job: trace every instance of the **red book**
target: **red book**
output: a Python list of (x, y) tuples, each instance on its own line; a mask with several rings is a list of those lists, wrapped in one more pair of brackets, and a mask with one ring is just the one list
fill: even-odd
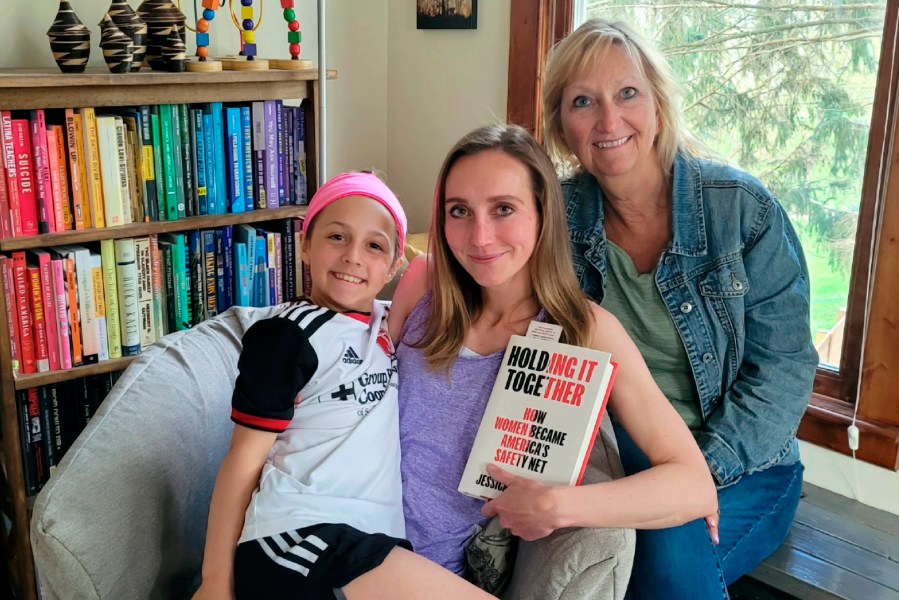
[(26, 259), (24, 251), (18, 251), (12, 253), (14, 283), (15, 287), (16, 313), (18, 317), (19, 330), (21, 338), (21, 344), (20, 348), (21, 360), (20, 369), (22, 374), (36, 373), (36, 368), (32, 318), (30, 304), (30, 289), (28, 280)]
[(46, 317), (44, 312), (43, 297), (41, 288), (40, 273), (39, 267), (27, 266), (26, 274), (30, 292), (30, 304), (33, 320), (34, 342), (35, 360), (38, 372), (45, 372), (50, 370)]
[(27, 119), (12, 119), (13, 147), (15, 158), (19, 207), (21, 218), (22, 236), (35, 235), (39, 233), (37, 196), (35, 191), (36, 183), (32, 160), (32, 147), (30, 133), (30, 125)]
[(27, 251), (27, 255), (30, 259), (30, 265), (39, 268), (39, 280), (47, 343), (49, 370), (60, 370), (61, 364), (59, 327), (51, 263), (51, 256), (46, 250), (36, 249)]
[(40, 233), (56, 232), (55, 219), (53, 207), (52, 190), (46, 129), (45, 115), (43, 109), (31, 110), (30, 125), (31, 129), (31, 139), (35, 186), (37, 201)]
[(10, 111), (0, 111), (0, 150), (3, 156), (3, 163), (7, 185), (7, 192), (12, 233), (13, 236), (23, 236), (19, 198), (18, 197), (17, 173)]
[[(12, 230), (9, 200), (7, 188), (7, 181), (5, 162), (5, 153), (0, 150), (0, 238), (4, 239), (12, 237)], [(2, 139), (0, 139), (0, 149), (2, 149)]]
[(19, 330), (19, 324), (16, 317), (17, 313), (15, 293), (15, 279), (13, 273), (12, 259), (0, 254), (0, 274), (2, 274), (6, 308), (7, 323), (10, 340), (10, 350), (13, 376), (17, 375), (20, 368), (21, 360), (21, 334)]

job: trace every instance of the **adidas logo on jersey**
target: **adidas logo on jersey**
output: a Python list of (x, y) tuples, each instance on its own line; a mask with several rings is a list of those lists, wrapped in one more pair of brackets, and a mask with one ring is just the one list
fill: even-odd
[(358, 355), (352, 347), (348, 348), (343, 357), (342, 362), (346, 364), (361, 364), (363, 361)]

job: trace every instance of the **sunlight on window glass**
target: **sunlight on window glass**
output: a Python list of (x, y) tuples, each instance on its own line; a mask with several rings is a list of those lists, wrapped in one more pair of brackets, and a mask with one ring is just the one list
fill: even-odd
[(601, 18), (626, 21), (662, 48), (683, 84), (685, 116), (695, 134), (726, 161), (759, 177), (784, 205), (801, 238), (811, 274), (811, 323), (822, 364), (839, 365), (845, 313), (885, 11), (885, 0), (847, 4), (834, 0), (806, 0), (799, 5), (788, 1), (683, 1), (585, 0), (578, 18)]

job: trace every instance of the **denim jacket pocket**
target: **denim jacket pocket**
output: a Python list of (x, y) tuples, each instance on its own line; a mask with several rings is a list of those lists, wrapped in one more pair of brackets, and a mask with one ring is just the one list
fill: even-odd
[(700, 282), (700, 292), (704, 297), (727, 298), (738, 298), (744, 296), (749, 290), (749, 281), (742, 262), (735, 260), (721, 265), (703, 276)]
[(704, 274), (699, 278), (699, 290), (709, 311), (714, 314), (717, 327), (716, 345), (723, 365), (726, 365), (725, 385), (729, 385), (737, 375), (739, 364), (738, 357), (742, 355), (745, 338), (745, 297), (749, 289), (749, 282), (743, 262), (738, 259), (719, 263), (715, 268)]

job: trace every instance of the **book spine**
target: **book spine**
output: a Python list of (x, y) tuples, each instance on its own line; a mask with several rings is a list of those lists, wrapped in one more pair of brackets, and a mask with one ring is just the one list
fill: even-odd
[(31, 154), (31, 140), (29, 122), (24, 119), (13, 119), (11, 123), (13, 134), (13, 146), (15, 155), (17, 194), (21, 218), (21, 227), (23, 236), (35, 235), (39, 233), (38, 214), (38, 207), (36, 193), (36, 183)]
[(25, 389), (27, 420), (30, 432), (29, 449), (28, 453), (33, 459), (35, 480), (34, 493), (38, 492), (49, 477), (49, 466), (46, 460), (43, 441), (44, 433), (42, 425), (38, 388)]
[(89, 265), (93, 297), (93, 303), (98, 340), (98, 361), (104, 361), (109, 360), (109, 339), (106, 298), (105, 299), (104, 278), (101, 256), (95, 252), (89, 252)]
[(172, 144), (174, 155), (173, 159), (175, 176), (175, 189), (177, 200), (177, 219), (184, 219), (187, 215), (187, 201), (188, 197), (185, 193), (185, 168), (186, 158), (183, 153), (183, 149), (182, 140), (183, 136), (180, 119), (180, 105), (171, 105), (171, 122)]
[(189, 279), (189, 284), (191, 292), (190, 305), (191, 325), (195, 326), (206, 319), (205, 300), (205, 263), (201, 243), (201, 233), (195, 230), (187, 234), (188, 243)]
[(153, 105), (148, 107), (150, 118), (152, 142), (155, 176), (157, 193), (156, 197), (157, 201), (157, 206), (156, 213), (159, 221), (168, 220), (167, 205), (166, 176), (163, 161), (162, 139), (159, 106)]
[(48, 340), (40, 277), (40, 269), (36, 267), (27, 267), (26, 271), (30, 294), (30, 308), (33, 320), (35, 360), (38, 373), (50, 371)]
[(245, 205), (243, 175), (243, 161), (240, 147), (242, 136), (239, 108), (227, 107), (225, 116), (226, 140), (226, 159), (229, 206), (232, 213), (241, 213), (245, 211)]
[(285, 147), (285, 125), (283, 100), (275, 100), (275, 107), (277, 143), (278, 198), (278, 202), (279, 206), (285, 206), (287, 202), (286, 188), (287, 168), (286, 160), (287, 154)]
[(198, 199), (196, 195), (196, 177), (195, 173), (196, 157), (192, 150), (195, 146), (191, 140), (191, 131), (188, 108), (187, 104), (181, 104), (175, 106), (179, 118), (178, 125), (180, 136), (181, 162), (183, 173), (183, 184), (185, 208), (185, 216), (194, 216), (199, 214)]
[(265, 191), (267, 208), (275, 208), (279, 207), (278, 192), (277, 117), (274, 100), (264, 101), (265, 123)]
[(194, 143), (194, 153), (196, 160), (197, 196), (199, 214), (204, 215), (209, 214), (207, 179), (206, 146), (204, 123), (202, 111), (199, 109), (191, 109), (190, 112), (192, 123), (192, 132)]
[(42, 109), (32, 110), (30, 119), (32, 154), (34, 171), (35, 191), (38, 209), (39, 233), (48, 233), (56, 231), (52, 199), (46, 130), (45, 114)]
[(10, 350), (11, 366), (13, 377), (18, 375), (21, 363), (21, 332), (16, 313), (16, 286), (13, 271), (12, 259), (0, 254), (0, 274), (2, 274), (6, 309), (7, 324), (10, 338)]
[(133, 204), (135, 196), (132, 189), (131, 176), (131, 169), (125, 125), (119, 117), (113, 120), (114, 129), (110, 132), (113, 136), (114, 145), (119, 167), (119, 192), (122, 198), (123, 218), (124, 223), (142, 222), (141, 218), (135, 213)]
[(0, 111), (0, 148), (2, 148), (3, 164), (5, 169), (8, 194), (10, 227), (14, 238), (24, 234), (23, 229), (22, 218), (18, 194), (17, 171), (17, 163), (13, 140), (12, 120), (10, 111)]
[(96, 115), (92, 106), (81, 109), (84, 138), (84, 145), (86, 157), (86, 166), (89, 180), (91, 225), (96, 228), (106, 227), (104, 201), (104, 191), (100, 166), (100, 156)]
[(58, 313), (54, 291), (53, 276), (50, 255), (45, 251), (40, 251), (38, 255), (38, 265), (43, 308), (46, 326), (49, 364), (52, 371), (59, 370), (61, 365), (59, 324), (56, 317)]
[(288, 205), (297, 205), (297, 200), (295, 194), (296, 162), (295, 159), (295, 145), (294, 141), (295, 135), (294, 112), (293, 107), (285, 106), (284, 109), (285, 136), (286, 169), (285, 174), (286, 196)]
[(265, 118), (264, 103), (258, 101), (252, 103), (251, 111), (252, 123), (253, 180), (256, 208), (263, 209), (267, 207), (265, 186), (266, 168)]
[(108, 352), (109, 358), (120, 358), (123, 354), (123, 342), (121, 306), (116, 271), (115, 241), (111, 239), (105, 239), (100, 241), (103, 291), (106, 319)]
[(166, 333), (166, 311), (164, 283), (165, 282), (162, 262), (157, 235), (149, 235), (150, 256), (151, 264), (151, 278), (153, 301), (153, 314), (155, 329), (155, 337), (157, 340), (163, 337)]
[(153, 295), (152, 261), (150, 243), (148, 237), (134, 239), (137, 270), (137, 297), (140, 328), (140, 340), (141, 350), (144, 350), (156, 341), (156, 328)]
[(204, 267), (205, 285), (204, 290), (206, 315), (208, 319), (218, 314), (216, 298), (216, 269), (215, 246), (215, 233), (211, 230), (202, 230), (202, 243)]
[(121, 318), (122, 344), (122, 356), (133, 356), (139, 354), (141, 350), (141, 331), (138, 304), (138, 286), (137, 263), (135, 240), (131, 238), (114, 240), (115, 268), (118, 302)]
[(145, 195), (147, 207), (147, 215), (150, 221), (159, 221), (157, 198), (157, 188), (155, 160), (150, 112), (149, 105), (141, 105), (139, 109), (140, 113), (140, 142), (141, 157), (140, 164), (145, 187)]
[(11, 218), (11, 211), (7, 180), (7, 171), (5, 163), (5, 152), (2, 151), (3, 147), (2, 139), (0, 139), (0, 239), (4, 239), (13, 237), (12, 223)]
[(81, 115), (76, 113), (73, 109), (66, 109), (66, 125), (68, 160), (72, 198), (73, 224), (75, 230), (81, 230), (90, 226), (89, 205), (89, 197), (85, 186), (87, 185), (86, 172), (84, 161), (83, 134), (81, 123)]
[(240, 111), (242, 135), (241, 146), (241, 151), (243, 159), (243, 171), (245, 210), (250, 211), (255, 208), (255, 199), (253, 173), (252, 128), (251, 111), (249, 106), (241, 106)]
[(72, 207), (71, 196), (70, 176), (68, 166), (68, 152), (66, 147), (67, 139), (67, 129), (59, 125), (55, 125), (51, 128), (56, 137), (57, 157), (57, 162), (59, 174), (59, 191), (61, 196), (63, 229), (68, 230), (74, 230), (74, 219)]
[(216, 153), (214, 145), (215, 138), (214, 133), (213, 119), (211, 113), (203, 113), (204, 144), (206, 173), (207, 198), (208, 214), (217, 214), (218, 206), (218, 196), (221, 192), (217, 189), (216, 182)]
[(287, 219), (279, 222), (282, 252), (281, 255), (281, 265), (283, 285), (283, 299), (288, 301), (293, 299), (297, 295), (296, 288), (296, 281), (294, 276), (295, 268), (295, 250), (294, 241), (293, 220)]
[(233, 245), (233, 228), (230, 224), (222, 227), (222, 244), (223, 266), (223, 279), (224, 298), (223, 307), (219, 310), (226, 310), (234, 304), (234, 294), (233, 296), (234, 284)]
[(250, 299), (249, 280), (249, 267), (247, 255), (247, 243), (235, 241), (233, 245), (234, 251), (234, 263), (237, 276), (235, 280), (235, 301), (238, 306), (249, 306), (251, 301)]
[(69, 315), (69, 320), (71, 331), (72, 353), (72, 360), (73, 366), (79, 366), (84, 364), (83, 354), (82, 331), (78, 291), (77, 286), (77, 278), (74, 255), (70, 254), (63, 256), (64, 264), (65, 282)]
[[(162, 154), (163, 160), (163, 168), (165, 180), (165, 208), (166, 220), (173, 221), (179, 219), (179, 201), (177, 171), (175, 156), (175, 149), (172, 118), (172, 105), (160, 105), (159, 107)], [(181, 201), (183, 205), (183, 189)]]
[(223, 214), (228, 212), (228, 197), (226, 181), (225, 139), (223, 119), (223, 108), (221, 102), (214, 102), (212, 105), (212, 114), (215, 158), (215, 162), (217, 205), (217, 214)]
[(53, 431), (52, 416), (53, 409), (52, 405), (53, 401), (50, 395), (50, 388), (53, 386), (46, 385), (38, 387), (38, 400), (40, 413), (41, 425), (43, 433), (43, 448), (48, 470), (48, 478), (54, 476), (58, 462), (58, 458), (54, 441)]
[(78, 294), (78, 303), (82, 337), (83, 365), (98, 363), (99, 351), (99, 336), (92, 280), (90, 255), (87, 249), (78, 247), (73, 253), (76, 278), (76, 287)]
[(50, 261), (53, 285), (53, 291), (59, 328), (59, 345), (61, 368), (66, 370), (73, 367), (71, 345), (71, 329), (69, 323), (69, 308), (66, 303), (68, 299), (65, 282), (65, 274), (64, 259), (56, 258)]
[(110, 116), (96, 116), (96, 134), (103, 194), (104, 223), (106, 227), (119, 226), (125, 224), (124, 215), (124, 199), (122, 195), (119, 155), (116, 141), (115, 118)]
[(164, 278), (165, 299), (166, 313), (166, 329), (170, 332), (178, 331), (178, 317), (177, 294), (174, 277), (173, 266), (173, 245), (168, 242), (160, 242), (159, 246), (162, 263), (162, 271)]
[(49, 186), (47, 187), (49, 206), (56, 231), (65, 231), (65, 221), (63, 213), (63, 196), (60, 187), (63, 180), (60, 179), (60, 171), (58, 157), (58, 148), (56, 132), (52, 126), (46, 128), (46, 147), (49, 176)]
[(18, 411), (20, 431), (20, 445), (23, 464), (22, 464), (26, 495), (33, 496), (39, 492), (39, 482), (37, 471), (36, 458), (33, 453), (31, 417), (29, 413), (29, 393), (33, 388), (16, 391), (16, 398)]

